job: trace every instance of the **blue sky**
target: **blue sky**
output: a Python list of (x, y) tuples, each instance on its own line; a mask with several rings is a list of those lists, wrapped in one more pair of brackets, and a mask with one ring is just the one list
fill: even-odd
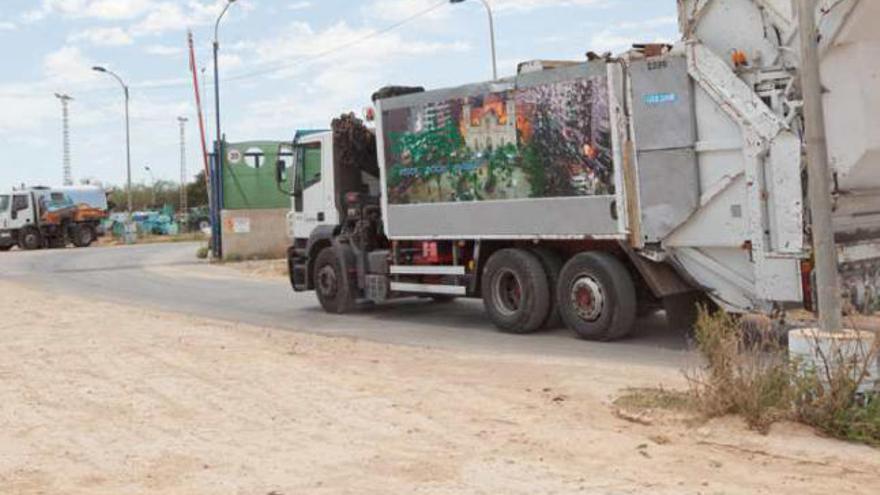
[[(0, 142), (0, 189), (23, 183), (56, 185), (61, 182), (61, 109), (53, 93), (64, 92), (76, 98), (71, 107), (71, 137), (74, 179), (95, 178), (107, 185), (123, 183), (125, 158), (122, 93), (116, 82), (89, 69), (94, 65), (104, 65), (121, 75), (131, 87), (133, 179), (138, 183), (149, 180), (144, 166), (150, 166), (158, 179), (179, 179), (178, 116), (188, 117), (189, 170), (194, 174), (200, 166), (196, 120), (186, 52), (186, 29), (194, 31), (199, 66), (211, 74), (210, 53), (213, 22), (226, 0), (3, 0), (0, 4)], [(422, 85), (432, 89), (488, 79), (491, 74), (485, 11), (477, 0), (457, 5), (444, 5), (389, 32), (380, 30), (444, 1), (440, 0), (237, 0), (221, 27), (221, 76), (223, 129), (230, 141), (258, 139), (289, 140), (296, 128), (326, 127), (335, 114), (366, 108), (371, 93), (386, 84)], [(499, 68), (502, 75), (514, 74), (518, 62), (535, 59), (582, 60), (587, 50), (620, 52), (633, 42), (676, 39), (674, 0), (490, 0), (496, 11)], [(213, 134), (213, 110), (208, 109), (208, 134)]]

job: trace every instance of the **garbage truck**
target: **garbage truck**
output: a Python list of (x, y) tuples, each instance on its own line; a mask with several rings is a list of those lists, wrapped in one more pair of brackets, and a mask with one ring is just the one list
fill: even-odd
[(56, 188), (42, 187), (24, 188), (7, 192), (0, 192), (0, 252), (10, 250), (16, 246), (24, 250), (33, 250), (45, 248), (62, 248), (72, 244), (77, 247), (88, 247), (97, 239), (101, 221), (108, 216), (106, 195), (100, 187), (83, 186), (79, 187)]
[[(297, 133), (292, 172), (278, 164), (278, 180), (288, 185), (293, 201), (288, 225), (294, 241), (288, 254), (291, 283), (296, 292), (314, 291), (326, 312), (345, 313), (363, 306), (412, 296), (447, 301), (460, 297), (482, 299), (488, 318), (504, 332), (527, 333), (562, 323), (584, 339), (613, 340), (629, 335), (641, 310), (662, 306), (676, 326), (693, 320), (695, 303), (703, 299), (731, 312), (781, 313), (792, 307), (810, 307), (814, 298), (810, 219), (806, 198), (804, 123), (799, 84), (799, 32), (790, 0), (679, 0), (680, 42), (638, 45), (620, 55), (590, 53), (583, 63), (525, 63), (515, 77), (448, 89), (390, 88), (375, 94), (375, 130), (348, 116), (335, 120), (330, 130)], [(872, 26), (880, 16), (880, 2), (864, 0), (820, 1), (819, 23), (829, 159), (833, 168), (834, 222), (846, 297), (853, 308), (872, 313), (880, 306), (880, 32)]]

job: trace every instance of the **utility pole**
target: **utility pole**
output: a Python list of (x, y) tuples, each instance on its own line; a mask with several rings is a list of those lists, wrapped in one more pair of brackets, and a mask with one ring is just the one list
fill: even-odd
[(180, 129), (180, 214), (185, 216), (188, 209), (187, 185), (188, 181), (186, 158), (186, 146), (185, 137), (187, 118), (182, 116), (177, 118)]
[(842, 330), (842, 310), (838, 268), (838, 261), (832, 222), (831, 174), (829, 169), (819, 59), (818, 46), (819, 38), (815, 16), (818, 0), (797, 0), (801, 55), (801, 82), (803, 97), (809, 184), (809, 199), (812, 216), (812, 230), (820, 327), (824, 332), (838, 332)]
[(69, 102), (75, 100), (70, 95), (56, 93), (55, 95), (60, 101), (62, 105), (63, 145), (63, 185), (68, 186), (72, 186), (73, 182), (71, 162), (70, 137), (69, 130)]

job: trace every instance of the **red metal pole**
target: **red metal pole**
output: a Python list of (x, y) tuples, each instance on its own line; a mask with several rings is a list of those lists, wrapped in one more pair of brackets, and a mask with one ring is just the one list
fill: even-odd
[(204, 121), (198, 77), (198, 73), (195, 55), (192, 31), (188, 31), (188, 40), (190, 59), (190, 68), (193, 77), (194, 91), (197, 110), (198, 120), (201, 138), (201, 145), (203, 153), (203, 158), (206, 183), (210, 190), (209, 156), (206, 143), (206, 138)]

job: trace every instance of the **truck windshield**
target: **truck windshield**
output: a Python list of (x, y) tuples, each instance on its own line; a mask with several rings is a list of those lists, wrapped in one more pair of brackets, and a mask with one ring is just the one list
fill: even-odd
[(3, 213), (7, 211), (9, 207), (10, 203), (10, 196), (8, 195), (0, 195), (0, 213)]

